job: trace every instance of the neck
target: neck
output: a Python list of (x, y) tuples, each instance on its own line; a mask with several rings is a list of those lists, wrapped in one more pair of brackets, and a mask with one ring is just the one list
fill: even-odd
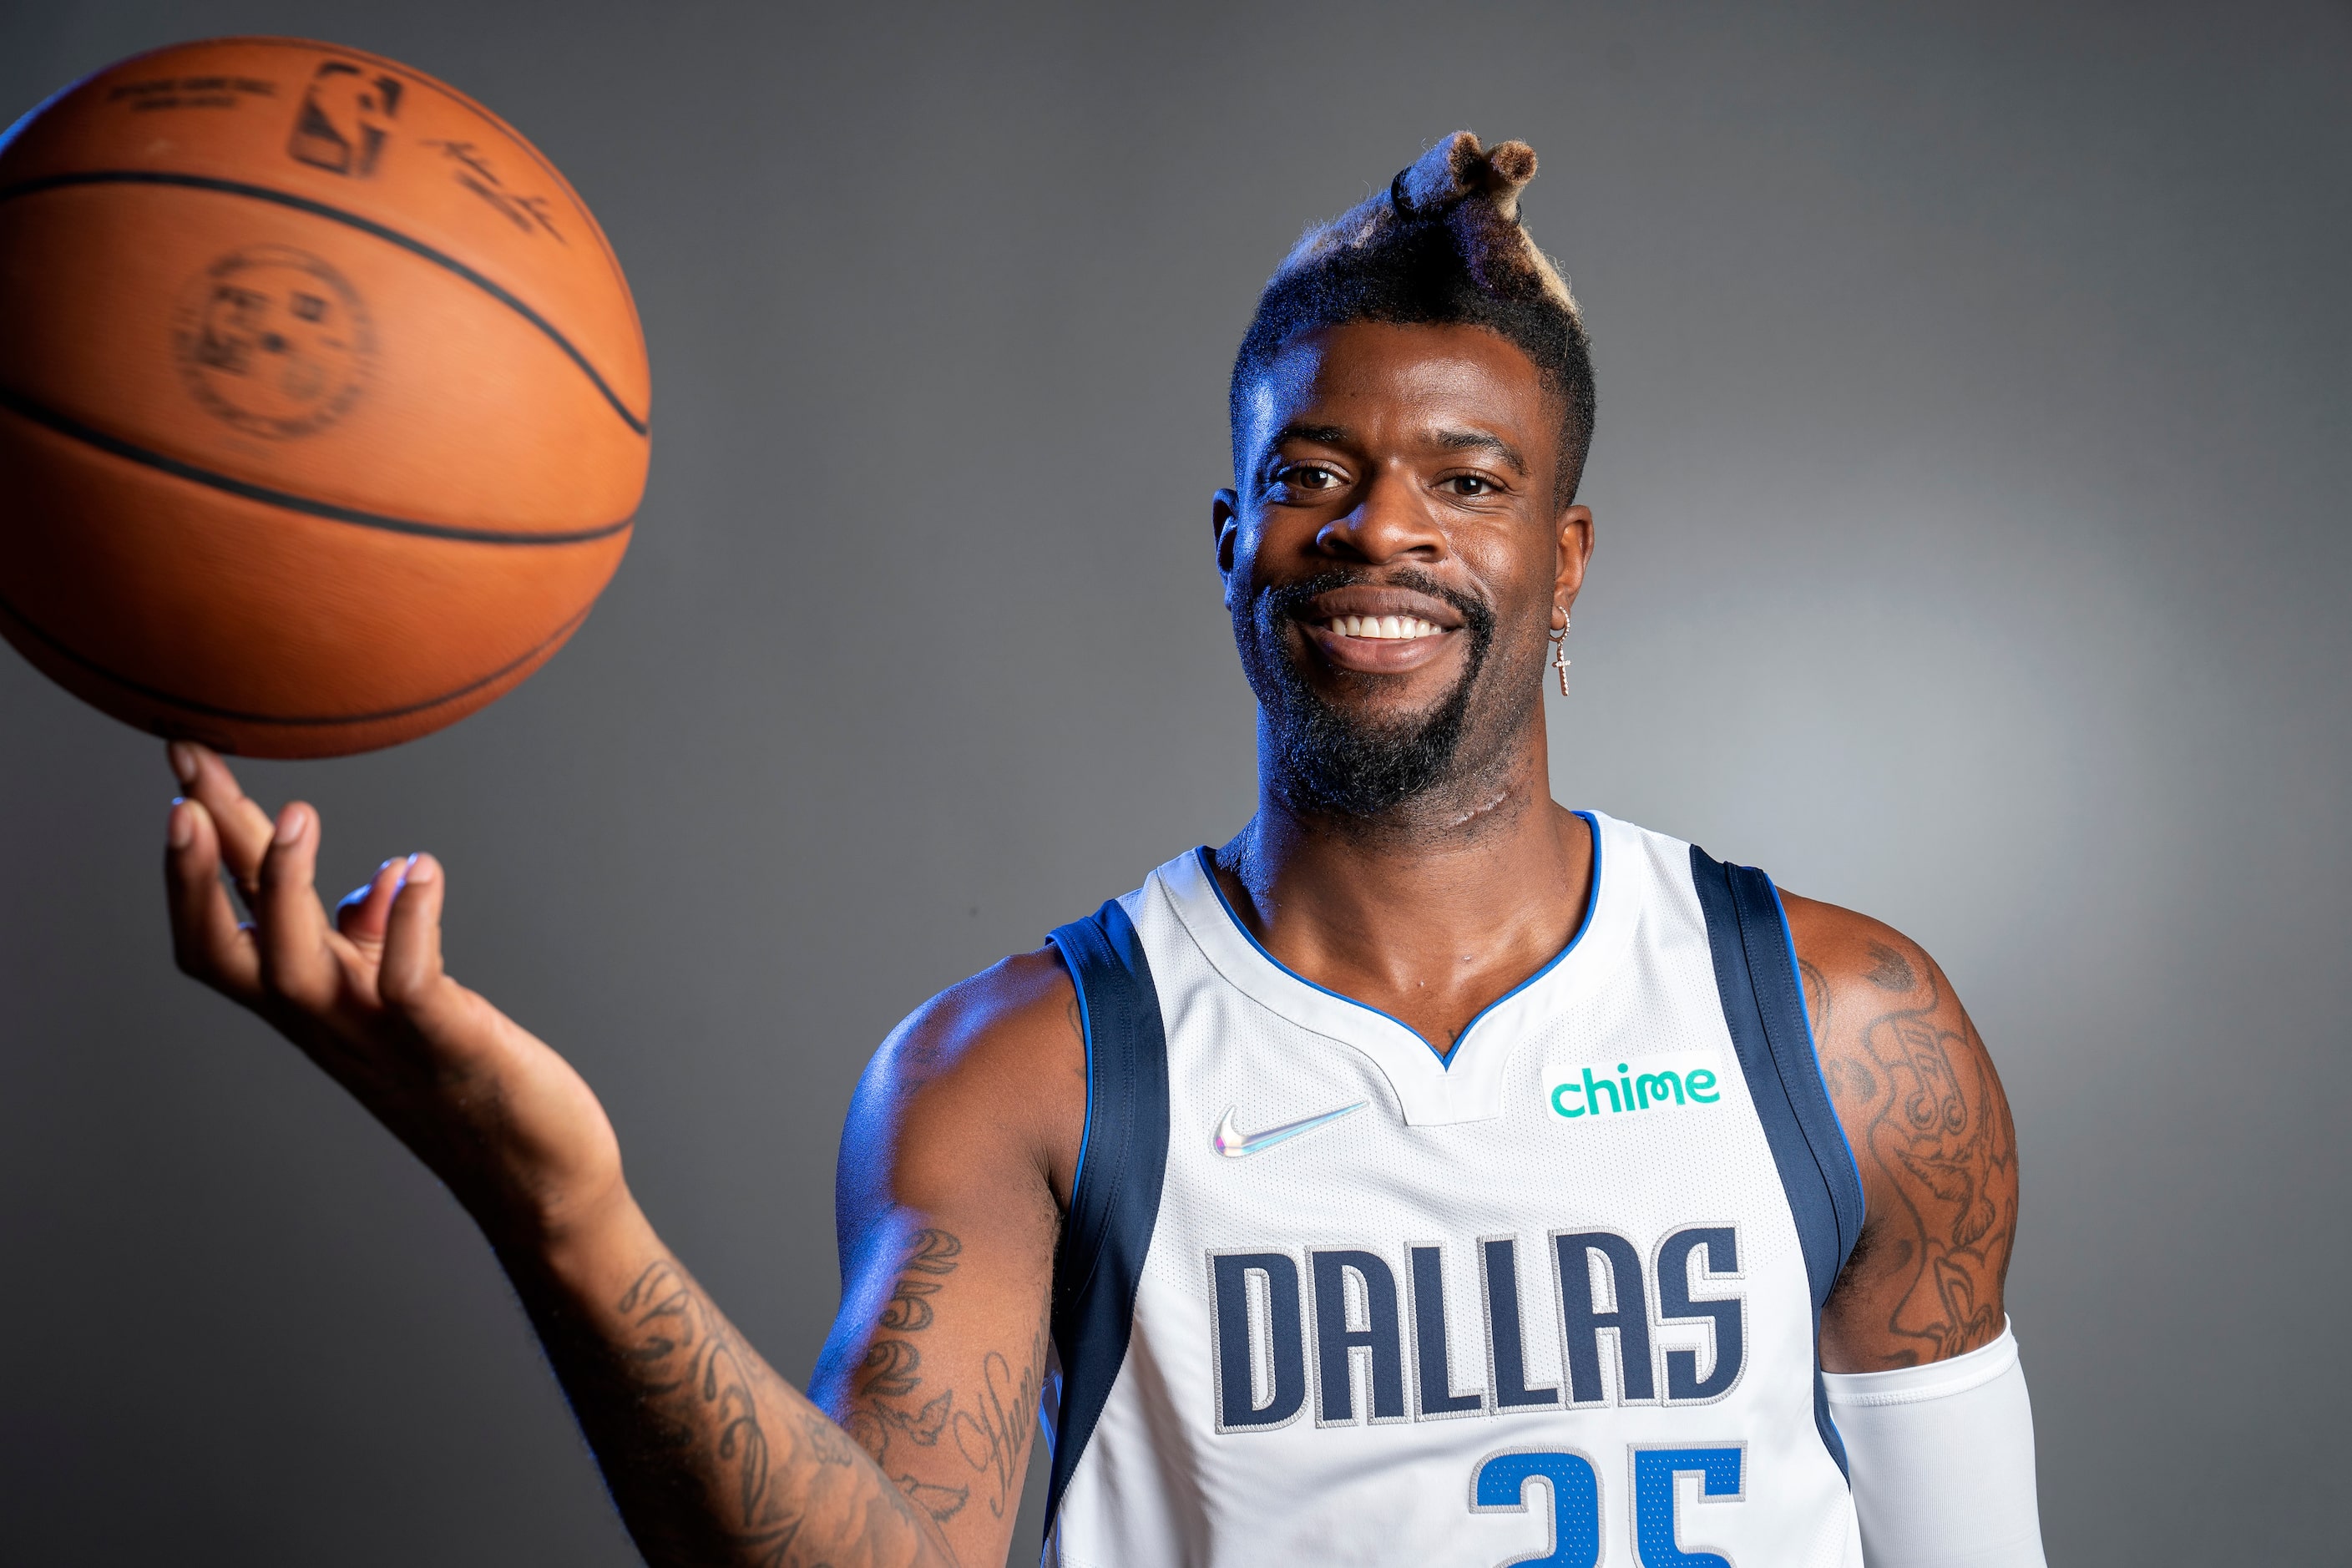
[(1558, 954), (1580, 925), (1591, 889), (1592, 851), (1586, 822), (1550, 800), (1543, 722), (1539, 710), (1501, 755), (1373, 819), (1335, 819), (1297, 810), (1262, 764), (1257, 815), (1217, 856), (1218, 877), (1236, 912), (1276, 959), (1313, 982), (1399, 1017), (1444, 1055), (1471, 1018)]

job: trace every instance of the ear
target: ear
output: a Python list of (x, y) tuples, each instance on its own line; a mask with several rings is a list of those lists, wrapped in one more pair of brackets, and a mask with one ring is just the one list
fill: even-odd
[(1571, 610), (1580, 587), (1593, 544), (1594, 518), (1590, 508), (1580, 504), (1565, 508), (1558, 516), (1556, 530), (1556, 557), (1555, 602)]
[(1234, 567), (1240, 524), (1238, 494), (1234, 489), (1220, 489), (1214, 494), (1212, 510), (1217, 564), (1221, 578), (1229, 576)]

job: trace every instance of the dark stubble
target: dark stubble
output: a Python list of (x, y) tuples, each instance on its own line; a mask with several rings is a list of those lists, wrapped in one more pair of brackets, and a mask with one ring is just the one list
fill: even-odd
[[(1410, 572), (1369, 574), (1336, 569), (1302, 583), (1267, 588), (1234, 617), (1243, 661), (1264, 717), (1269, 782), (1290, 807), (1303, 815), (1361, 822), (1376, 818), (1454, 779), (1475, 690), (1491, 651), (1496, 618), (1487, 606), (1426, 575)], [(1423, 593), (1444, 601), (1462, 616), (1467, 647), (1461, 676), (1452, 690), (1428, 709), (1390, 722), (1374, 720), (1331, 702), (1307, 682), (1287, 647), (1287, 628), (1311, 599), (1339, 588), (1370, 583)], [(1341, 679), (1369, 683), (1387, 678), (1344, 672)]]

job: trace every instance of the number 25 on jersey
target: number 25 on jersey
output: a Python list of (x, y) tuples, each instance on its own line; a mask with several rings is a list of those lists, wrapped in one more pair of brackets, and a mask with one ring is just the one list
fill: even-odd
[[(1598, 1568), (1601, 1547), (1601, 1487), (1593, 1464), (1580, 1453), (1555, 1450), (1506, 1450), (1482, 1458), (1473, 1475), (1471, 1508), (1477, 1512), (1526, 1511), (1529, 1482), (1543, 1481), (1551, 1504), (1551, 1547), (1548, 1553), (1510, 1559), (1509, 1563), (1553, 1565), (1557, 1568)], [(1635, 1556), (1642, 1568), (1732, 1568), (1727, 1559), (1715, 1552), (1682, 1549), (1677, 1511), (1677, 1478), (1696, 1473), (1701, 1502), (1738, 1501), (1743, 1497), (1743, 1447), (1741, 1446), (1636, 1447), (1632, 1450), (1633, 1540)]]

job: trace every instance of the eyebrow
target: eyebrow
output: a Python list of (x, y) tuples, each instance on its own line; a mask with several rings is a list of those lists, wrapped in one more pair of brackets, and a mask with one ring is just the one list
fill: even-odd
[[(1523, 478), (1531, 472), (1524, 457), (1513, 444), (1489, 432), (1465, 428), (1439, 430), (1432, 437), (1438, 447), (1448, 451), (1481, 451), (1489, 453)], [(1346, 446), (1350, 434), (1344, 426), (1293, 421), (1277, 429), (1265, 449), (1269, 456), (1293, 441), (1332, 447)]]
[(1344, 427), (1331, 425), (1321, 425), (1293, 421), (1277, 430), (1267, 444), (1266, 450), (1272, 452), (1293, 441), (1326, 446), (1340, 446), (1346, 444), (1349, 433)]
[(1526, 460), (1514, 445), (1486, 431), (1465, 430), (1441, 430), (1433, 436), (1437, 445), (1448, 450), (1478, 450), (1491, 453), (1517, 473), (1524, 477), (1529, 472)]

